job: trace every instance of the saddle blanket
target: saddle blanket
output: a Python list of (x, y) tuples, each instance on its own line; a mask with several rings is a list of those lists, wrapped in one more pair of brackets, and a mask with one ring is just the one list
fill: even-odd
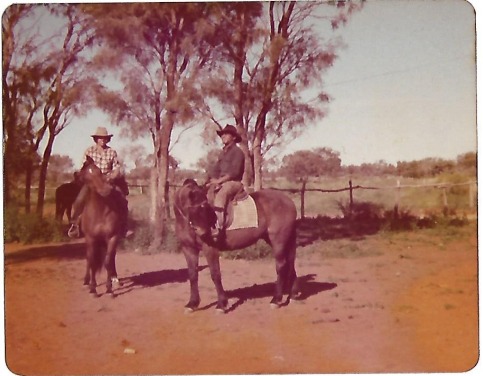
[(256, 205), (252, 197), (248, 195), (247, 198), (236, 202), (233, 206), (233, 220), (231, 224), (227, 229), (228, 230), (240, 229), (245, 228), (258, 227), (258, 217)]

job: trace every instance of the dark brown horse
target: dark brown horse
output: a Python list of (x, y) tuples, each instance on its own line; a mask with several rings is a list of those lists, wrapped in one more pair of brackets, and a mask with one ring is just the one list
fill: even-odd
[(214, 210), (208, 203), (205, 189), (197, 184), (194, 180), (188, 179), (176, 193), (174, 207), (176, 219), (176, 233), (187, 262), (191, 292), (189, 301), (186, 306), (187, 311), (195, 310), (200, 305), (200, 298), (198, 286), (198, 267), (200, 250), (205, 255), (218, 296), (216, 310), (227, 311), (228, 301), (222, 283), (219, 259), (219, 251), (240, 249), (248, 246), (263, 238), (271, 246), (276, 263), (277, 279), (271, 305), (278, 308), (282, 303), (284, 290), (288, 292), (288, 299), (298, 299), (299, 293), (295, 267), (296, 249), (296, 208), (292, 200), (282, 193), (274, 190), (261, 190), (250, 194), (255, 202), (258, 214), (258, 227), (227, 230), (224, 239), (220, 242), (215, 242), (211, 236), (211, 228), (215, 225), (216, 217)]
[(74, 180), (68, 183), (63, 184), (58, 187), (55, 192), (56, 212), (56, 219), (61, 223), (64, 215), (64, 213), (67, 217), (69, 223), (71, 218), (72, 205), (80, 190), (82, 185), (78, 177), (78, 173), (74, 173)]
[(123, 194), (106, 181), (100, 170), (91, 158), (87, 156), (87, 160), (84, 164), (80, 172), (80, 179), (87, 186), (89, 190), (81, 218), (81, 229), (85, 236), (86, 246), (86, 272), (84, 280), (84, 284), (89, 286), (89, 292), (97, 296), (96, 287), (97, 287), (96, 276), (104, 266), (107, 272), (106, 293), (113, 294), (112, 283), (118, 281), (115, 263), (116, 252), (118, 243), (122, 235), (122, 217), (121, 200), (124, 200)]

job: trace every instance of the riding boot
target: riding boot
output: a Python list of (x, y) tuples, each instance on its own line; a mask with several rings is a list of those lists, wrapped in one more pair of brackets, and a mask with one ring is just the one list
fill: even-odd
[(225, 235), (225, 231), (224, 220), (225, 222), (224, 215), (224, 210), (221, 208), (215, 208), (215, 212), (217, 217), (217, 221), (214, 228), (212, 230), (212, 236), (213, 240), (218, 241), (224, 239)]
[(70, 223), (70, 227), (67, 234), (71, 238), (78, 238), (81, 236), (80, 229), (79, 224), (80, 226), (80, 217), (82, 213), (85, 203), (87, 197), (88, 189), (86, 185), (83, 185), (73, 204), (73, 212)]

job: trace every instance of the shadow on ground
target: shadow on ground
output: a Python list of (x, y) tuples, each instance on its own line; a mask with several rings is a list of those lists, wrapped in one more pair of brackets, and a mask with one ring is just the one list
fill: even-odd
[(304, 246), (319, 240), (329, 240), (346, 238), (354, 240), (361, 240), (366, 236), (376, 234), (382, 227), (383, 221), (378, 218), (335, 218), (318, 216), (320, 217), (299, 219), (297, 223), (297, 246)]
[[(233, 311), (247, 301), (257, 299), (267, 299), (267, 305), (273, 296), (275, 289), (275, 283), (271, 281), (271, 283), (257, 284), (250, 286), (227, 291), (228, 298), (237, 299), (235, 303), (231, 305), (227, 312), (227, 313)], [(316, 274), (310, 274), (298, 277), (298, 281), (301, 294), (297, 299), (297, 301), (302, 301), (320, 293), (331, 290), (337, 287), (337, 284), (333, 283), (315, 281)], [(199, 309), (207, 309), (216, 305), (216, 302), (215, 302)], [(288, 305), (291, 301), (287, 298), (283, 305)]]
[(71, 259), (75, 260), (80, 259), (85, 259), (85, 244), (82, 242), (76, 242), (74, 243), (65, 243), (53, 245), (32, 246), (25, 249), (8, 253), (4, 253), (4, 261), (5, 265), (20, 263), (42, 259), (55, 259), (62, 260)]

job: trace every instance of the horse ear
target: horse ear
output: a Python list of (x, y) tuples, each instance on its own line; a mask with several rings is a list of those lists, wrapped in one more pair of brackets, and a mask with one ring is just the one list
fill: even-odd
[(189, 179), (185, 179), (184, 183), (183, 181), (183, 186), (192, 185), (198, 186), (197, 182), (193, 179), (191, 178), (187, 178)]
[(89, 164), (93, 164), (95, 163), (93, 159), (93, 158), (88, 155), (86, 157), (86, 163)]

